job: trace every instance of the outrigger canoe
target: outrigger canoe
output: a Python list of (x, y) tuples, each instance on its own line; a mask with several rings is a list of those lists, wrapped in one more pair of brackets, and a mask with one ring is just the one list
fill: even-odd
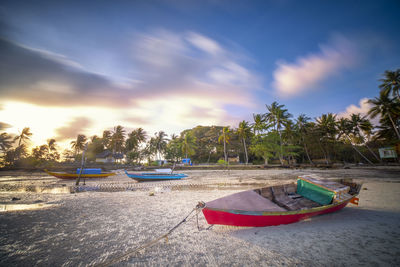
[[(75, 173), (59, 172), (51, 172), (45, 169), (44, 171), (50, 175), (62, 179), (77, 179), (79, 175), (79, 173)], [(111, 172), (105, 172), (101, 173), (82, 173), (80, 177), (83, 179), (94, 178), (106, 178), (110, 176), (115, 175), (115, 173)]]
[(335, 182), (331, 180), (321, 180), (306, 176), (298, 178), (297, 183), (267, 187), (241, 192), (217, 199), (206, 203), (202, 211), (208, 223), (212, 224), (253, 227), (260, 227), (294, 223), (314, 216), (334, 212), (343, 208), (349, 203), (358, 204), (358, 200), (357, 196), (361, 188), (361, 184), (354, 183), (350, 181), (341, 180), (340, 182)]
[(135, 180), (139, 182), (146, 181), (151, 181), (170, 180), (178, 180), (187, 177), (187, 175), (182, 173), (169, 173), (159, 172), (139, 173), (129, 173), (125, 170), (126, 175), (130, 178)]

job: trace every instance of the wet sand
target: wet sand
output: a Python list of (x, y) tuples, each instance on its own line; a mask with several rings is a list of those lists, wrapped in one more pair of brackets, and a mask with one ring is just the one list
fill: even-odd
[[(195, 217), (190, 217), (189, 221), (172, 233), (167, 242), (163, 240), (151, 247), (142, 250), (128, 259), (114, 265), (119, 266), (143, 265), (202, 266), (273, 266), (290, 265), (313, 266), (351, 266), (358, 265), (377, 266), (400, 266), (400, 167), (378, 167), (324, 170), (315, 169), (281, 170), (277, 169), (240, 171), (185, 171), (189, 176), (186, 180), (145, 183), (138, 183), (121, 174), (106, 179), (86, 181), (87, 188), (103, 187), (103, 192), (93, 191), (74, 193), (56, 193), (37, 192), (45, 188), (65, 188), (73, 185), (74, 181), (59, 180), (45, 174), (30, 176), (0, 176), (0, 204), (47, 204), (47, 206), (32, 210), (0, 212), (0, 266), (77, 266), (98, 265), (116, 258), (165, 233), (184, 218), (195, 206), (198, 201), (207, 201), (246, 189), (294, 181), (299, 174), (313, 173), (325, 178), (354, 178), (363, 183), (359, 206), (350, 205), (338, 212), (320, 216), (294, 224), (259, 228), (220, 226), (216, 225), (207, 230), (208, 226), (203, 216), (199, 213), (199, 223), (202, 230), (198, 231)], [(28, 187), (37, 189), (26, 192), (20, 190)], [(121, 191), (124, 187), (130, 190)]]

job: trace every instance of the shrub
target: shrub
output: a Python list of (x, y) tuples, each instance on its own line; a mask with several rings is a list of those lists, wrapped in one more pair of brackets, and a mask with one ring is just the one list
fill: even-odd
[(227, 162), (225, 160), (221, 159), (220, 160), (219, 159), (217, 163), (220, 165), (227, 165)]

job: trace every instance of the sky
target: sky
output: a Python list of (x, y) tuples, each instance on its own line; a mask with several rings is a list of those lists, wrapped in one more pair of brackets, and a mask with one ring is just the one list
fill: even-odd
[(400, 69), (399, 1), (340, 1), (312, 1), (270, 0), (260, 1), (196, 0), (68, 1), (4, 1), (0, 1), (0, 131), (16, 135), (25, 127), (30, 127), (33, 134), (31, 146), (44, 144), (48, 138), (55, 138), (60, 146), (65, 147), (79, 134), (102, 136), (102, 132), (121, 124), (127, 133), (140, 126), (151, 136), (160, 129), (170, 135), (200, 125), (237, 126), (242, 119), (251, 122), (253, 114), (266, 112), (266, 106), (275, 101), (284, 105), (294, 117), (304, 114), (313, 119), (329, 112), (344, 116), (351, 113), (365, 114), (369, 107), (367, 100), (378, 95), (379, 80), (385, 70)]

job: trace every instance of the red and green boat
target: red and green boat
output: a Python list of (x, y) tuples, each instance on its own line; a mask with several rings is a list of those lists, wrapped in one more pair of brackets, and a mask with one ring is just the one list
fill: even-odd
[(273, 226), (277, 225), (294, 223), (314, 216), (334, 212), (343, 208), (349, 203), (358, 204), (358, 200), (357, 196), (362, 185), (348, 181), (343, 181), (338, 182), (330, 180), (321, 180), (310, 177), (299, 177), (296, 183), (273, 186), (252, 190), (245, 191), (226, 196), (206, 203), (202, 211), (208, 223), (213, 224), (238, 226), (257, 227)]

